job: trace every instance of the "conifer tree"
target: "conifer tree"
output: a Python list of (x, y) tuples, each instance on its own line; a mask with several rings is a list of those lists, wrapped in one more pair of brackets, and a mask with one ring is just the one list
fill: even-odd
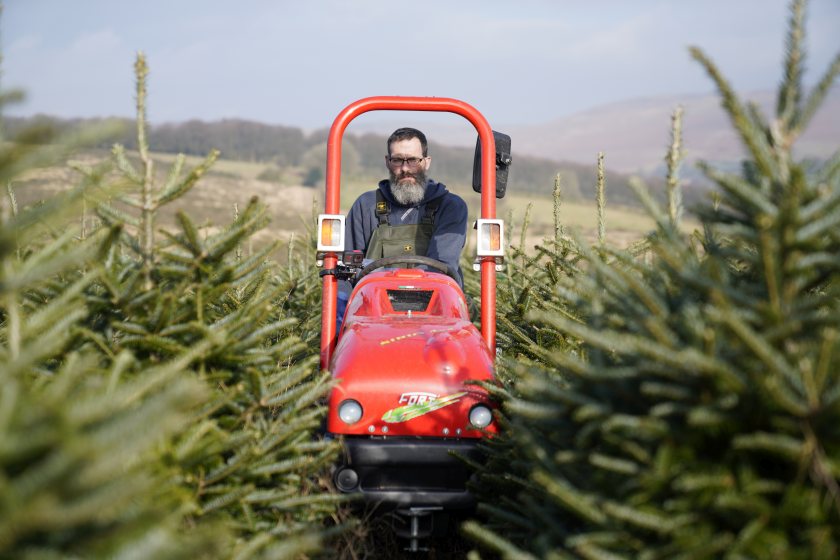
[[(267, 221), (264, 208), (254, 199), (226, 228), (214, 233), (198, 228), (186, 213), (178, 214), (176, 230), (161, 229), (156, 223), (159, 210), (194, 187), (218, 155), (213, 151), (202, 164), (186, 172), (182, 155), (165, 176), (161, 187), (146, 139), (146, 63), (141, 53), (136, 61), (139, 163), (117, 145), (110, 161), (96, 166), (75, 165), (84, 185), (59, 199), (25, 211), (9, 210), (1, 220), (0, 359), (3, 379), (0, 396), (0, 485), (10, 489), (0, 510), (0, 556), (175, 557), (186, 553), (198, 557), (285, 558), (318, 551), (328, 533), (324, 528), (339, 499), (322, 483), (337, 447), (315, 437), (324, 413), (320, 401), (329, 387), (329, 376), (318, 371), (310, 318), (302, 331), (294, 314), (311, 302), (311, 269), (278, 270), (268, 256), (277, 248), (272, 244), (246, 255), (241, 247)], [(39, 147), (26, 136), (0, 151), (0, 177), (6, 183), (53, 147)], [(44, 139), (44, 131), (29, 131), (28, 136)]]
[[(173, 469), (158, 461), (160, 444), (180, 432), (193, 410), (210, 396), (201, 382), (183, 375), (190, 363), (208, 347), (202, 339), (169, 360), (160, 362), (142, 378), (128, 379), (126, 375), (137, 368), (138, 362), (128, 350), (105, 359), (86, 344), (79, 344), (79, 333), (90, 314), (83, 293), (98, 281), (97, 260), (112, 247), (120, 230), (105, 228), (81, 241), (76, 227), (64, 228), (72, 211), (80, 209), (83, 196), (94, 196), (95, 184), (84, 184), (37, 207), (18, 207), (13, 181), (35, 165), (52, 164), (74, 146), (54, 137), (51, 129), (28, 129), (0, 145), (0, 178), (4, 192), (0, 202), (0, 497), (0, 558), (98, 558), (141, 557), (174, 558), (215, 557), (215, 550), (228, 547), (225, 528), (208, 526), (187, 536), (179, 534), (188, 501), (173, 480)], [(31, 141), (51, 139), (48, 148)]]
[[(784, 70), (774, 117), (769, 121), (756, 106), (742, 103), (710, 60), (697, 48), (690, 51), (715, 81), (725, 108), (748, 153), (741, 174), (727, 174), (703, 164), (704, 171), (718, 186), (718, 200), (698, 209), (704, 231), (686, 239), (676, 227), (675, 213), (660, 209), (642, 189), (638, 190), (658, 224), (648, 241), (654, 260), (649, 264), (627, 252), (583, 250), (582, 271), (563, 278), (553, 300), (573, 308), (582, 319), (544, 312), (531, 313), (530, 319), (581, 341), (580, 352), (546, 351), (541, 360), (513, 363), (516, 381), (504, 409), (510, 425), (507, 436), (494, 443), (487, 467), (479, 472), (478, 491), (485, 522), (468, 524), (464, 529), (483, 546), (509, 558), (834, 558), (840, 553), (840, 446), (840, 367), (840, 302), (837, 291), (840, 269), (840, 153), (817, 167), (795, 161), (792, 148), (840, 72), (840, 55), (806, 97), (802, 82), (805, 1), (793, 1)], [(513, 463), (518, 469), (500, 470)]]
[(329, 376), (318, 371), (318, 354), (295, 334), (300, 322), (289, 313), (290, 289), (297, 279), (287, 271), (282, 276), (268, 256), (278, 248), (272, 243), (247, 256), (240, 250), (246, 240), (267, 223), (264, 207), (254, 199), (229, 226), (216, 233), (202, 232), (184, 212), (177, 214), (178, 231), (155, 228), (157, 210), (193, 188), (218, 155), (212, 151), (201, 165), (184, 173), (184, 157), (178, 157), (160, 189), (146, 140), (145, 101), (146, 64), (142, 53), (137, 60), (137, 125), (140, 168), (136, 167), (119, 145), (113, 151), (118, 183), (128, 188), (110, 205), (99, 205), (97, 211), (105, 224), (124, 226), (122, 236), (105, 260), (102, 281), (87, 292), (93, 318), (89, 338), (108, 356), (129, 350), (149, 366), (172, 358), (202, 339), (212, 340), (212, 347), (197, 361), (192, 374), (212, 388), (211, 402), (195, 412), (187, 427), (162, 457), (180, 470), (180, 484), (196, 498), (189, 518), (200, 525), (220, 518), (235, 529), (240, 540), (235, 554), (290, 555), (319, 548), (323, 535), (321, 525), (333, 512), (339, 499), (320, 482), (337, 451), (335, 444), (315, 438), (325, 410), (319, 403), (331, 384)]

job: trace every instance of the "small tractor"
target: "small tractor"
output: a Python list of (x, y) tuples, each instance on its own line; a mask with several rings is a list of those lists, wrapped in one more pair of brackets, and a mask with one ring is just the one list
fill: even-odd
[[(321, 368), (329, 370), (338, 382), (328, 398), (327, 437), (341, 440), (343, 452), (332, 481), (340, 492), (359, 495), (367, 503), (394, 515), (396, 534), (410, 540), (410, 550), (418, 550), (418, 540), (440, 532), (451, 512), (469, 510), (475, 503), (466, 486), (470, 473), (464, 460), (481, 462), (478, 440), (497, 433), (492, 404), (485, 389), (475, 382), (494, 380), (495, 336), (495, 276), (504, 259), (504, 223), (495, 218), (495, 199), (504, 195), (510, 158), (510, 137), (493, 131), (481, 113), (464, 102), (447, 98), (401, 97), (370, 97), (352, 103), (339, 113), (330, 129), (327, 152), (325, 213), (318, 217), (317, 261), (323, 278)], [(472, 188), (481, 193), (481, 217), (477, 222), (477, 255), (473, 268), (481, 274), (480, 331), (471, 321), (465, 296), (447, 264), (422, 256), (396, 256), (365, 262), (359, 252), (344, 252), (344, 216), (339, 214), (341, 149), (343, 134), (348, 124), (359, 115), (378, 110), (453, 112), (466, 118), (478, 131)], [(349, 280), (353, 285), (340, 330), (336, 334), (338, 281)]]

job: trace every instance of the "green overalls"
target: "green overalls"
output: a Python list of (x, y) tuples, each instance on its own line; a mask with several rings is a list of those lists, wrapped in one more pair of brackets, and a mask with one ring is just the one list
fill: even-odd
[(386, 257), (409, 255), (415, 255), (426, 256), (427, 251), (434, 231), (434, 219), (442, 198), (440, 197), (428, 202), (425, 207), (425, 213), (418, 224), (392, 226), (389, 221), (390, 205), (378, 189), (375, 210), (379, 223), (377, 228), (372, 234), (365, 255), (367, 259), (378, 259)]

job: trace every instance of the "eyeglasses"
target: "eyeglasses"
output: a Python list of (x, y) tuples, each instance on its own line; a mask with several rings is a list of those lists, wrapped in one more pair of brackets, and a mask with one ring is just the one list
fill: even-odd
[(404, 165), (408, 165), (408, 167), (413, 169), (418, 167), (425, 158), (415, 157), (405, 158), (393, 157), (389, 157), (388, 160), (390, 166), (397, 169), (402, 167)]

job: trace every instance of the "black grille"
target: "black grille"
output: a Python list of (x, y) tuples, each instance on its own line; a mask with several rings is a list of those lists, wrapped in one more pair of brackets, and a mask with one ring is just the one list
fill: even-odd
[(422, 312), (426, 310), (432, 297), (433, 290), (386, 290), (392, 307), (396, 312), (411, 311), (415, 311)]
[(432, 492), (448, 491), (465, 492), (466, 484), (470, 474), (465, 466), (457, 465), (412, 467), (404, 465), (370, 468), (359, 468), (360, 480), (360, 488), (364, 491), (423, 491)]

